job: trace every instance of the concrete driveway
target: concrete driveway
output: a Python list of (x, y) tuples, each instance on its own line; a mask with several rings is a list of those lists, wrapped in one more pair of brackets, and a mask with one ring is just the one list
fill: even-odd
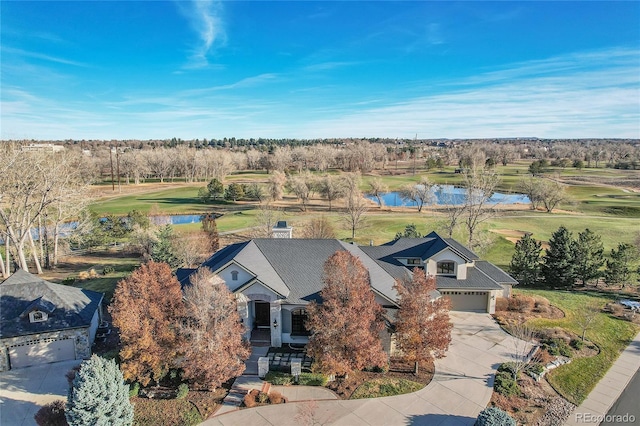
[(451, 316), (454, 327), (452, 334), (452, 343), (446, 357), (436, 361), (436, 373), (431, 383), (423, 389), (411, 394), (374, 399), (302, 402), (240, 410), (220, 415), (206, 421), (203, 425), (275, 425), (326, 424), (355, 426), (360, 425), (472, 425), (480, 411), (485, 408), (491, 397), (495, 370), (500, 363), (510, 360), (514, 347), (513, 338), (503, 332), (488, 314), (453, 312)]
[(76, 365), (80, 364), (81, 360), (74, 360), (48, 364), (12, 370), (0, 373), (0, 424), (13, 426), (36, 425), (34, 418), (35, 413), (44, 405), (57, 399), (67, 399), (68, 384), (65, 374)]

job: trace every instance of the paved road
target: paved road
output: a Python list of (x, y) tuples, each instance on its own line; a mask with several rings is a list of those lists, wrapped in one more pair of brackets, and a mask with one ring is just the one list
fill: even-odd
[(491, 397), (495, 370), (499, 364), (509, 360), (514, 348), (513, 338), (504, 333), (488, 314), (452, 312), (453, 327), (451, 347), (446, 357), (436, 361), (436, 373), (431, 383), (420, 391), (404, 395), (373, 399), (301, 402), (239, 410), (213, 417), (205, 422), (205, 426), (234, 425), (275, 425), (280, 426), (306, 424), (359, 425), (387, 425), (472, 426), (481, 410), (485, 408)]
[[(630, 415), (634, 416), (635, 422), (629, 421), (632, 424), (640, 424), (640, 407), (639, 403), (640, 397), (640, 369), (638, 369), (634, 376), (621, 395), (608, 412), (604, 422), (601, 423), (602, 426), (608, 426), (619, 425), (627, 419), (630, 420)], [(613, 416), (622, 416), (617, 418)]]

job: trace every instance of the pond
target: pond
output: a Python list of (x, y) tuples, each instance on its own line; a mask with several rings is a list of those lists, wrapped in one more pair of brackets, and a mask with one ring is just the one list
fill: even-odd
[[(465, 195), (465, 189), (460, 187), (455, 187), (451, 185), (435, 185), (433, 191), (433, 198), (436, 205), (443, 205), (447, 204), (454, 205), (460, 205), (464, 203)], [(489, 204), (527, 204), (531, 202), (525, 194), (507, 194), (495, 192), (489, 200)], [(381, 197), (383, 201), (384, 205), (392, 207), (413, 207), (418, 206), (416, 202), (410, 200), (406, 200), (402, 198), (399, 192), (387, 192)], [(367, 198), (377, 203), (377, 199), (375, 197), (368, 195)]]

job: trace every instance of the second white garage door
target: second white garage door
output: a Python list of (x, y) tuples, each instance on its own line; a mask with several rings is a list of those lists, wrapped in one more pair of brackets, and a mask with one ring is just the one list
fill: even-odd
[(488, 292), (468, 291), (448, 291), (440, 291), (443, 296), (451, 299), (452, 306), (451, 309), (457, 311), (468, 311), (487, 312)]
[(75, 359), (75, 347), (73, 339), (56, 340), (46, 339), (37, 341), (26, 344), (15, 346), (9, 348), (9, 356), (11, 364), (11, 368), (20, 368), (34, 365)]

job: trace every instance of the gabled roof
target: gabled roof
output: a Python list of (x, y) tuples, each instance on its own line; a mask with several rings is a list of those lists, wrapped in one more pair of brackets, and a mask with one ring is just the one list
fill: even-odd
[[(4, 338), (90, 326), (91, 321), (103, 298), (103, 294), (89, 290), (51, 283), (22, 270), (18, 270), (0, 285), (0, 338)], [(35, 309), (41, 310), (49, 313), (48, 318), (45, 322), (29, 323), (28, 313)]]
[(448, 248), (468, 262), (479, 258), (478, 256), (463, 245), (452, 239), (448, 238), (443, 238), (434, 231), (422, 238), (402, 238), (386, 243), (379, 247), (387, 247), (389, 251), (385, 256), (391, 256), (395, 258), (420, 258), (423, 260), (429, 259), (438, 253)]

